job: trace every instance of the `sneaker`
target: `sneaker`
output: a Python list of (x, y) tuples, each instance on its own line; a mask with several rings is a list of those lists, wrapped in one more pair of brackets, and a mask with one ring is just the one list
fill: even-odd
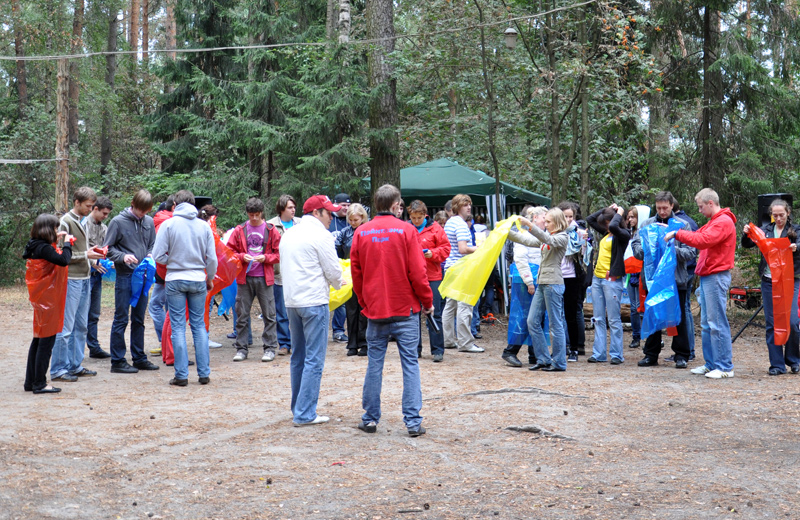
[(210, 381), (210, 377), (199, 377), (199, 380), (198, 380), (201, 385), (205, 385), (209, 383)]
[(340, 333), (334, 333), (333, 336), (333, 340), (337, 342), (344, 343), (348, 342), (348, 338), (344, 333), (338, 332)]
[(692, 361), (696, 359), (696, 358), (695, 354), (691, 354), (688, 361)]
[(262, 362), (270, 362), (274, 360), (275, 356), (276, 355), (274, 351), (270, 350), (265, 350), (263, 355), (261, 359)]
[(373, 421), (369, 422), (370, 423), (365, 423), (361, 421), (358, 426), (358, 428), (366, 433), (376, 433), (377, 429), (377, 423)]
[(443, 361), (443, 354), (435, 354), (433, 357), (433, 362), (438, 363)]
[(668, 362), (675, 362), (675, 358), (674, 355), (672, 355), (663, 359), (665, 360), (663, 361)]
[(314, 420), (305, 423), (301, 423), (293, 422), (293, 426), (298, 427), (314, 425), (326, 423), (329, 421), (329, 417), (325, 416), (318, 416)]
[(485, 351), (486, 350), (474, 344), (473, 343), (470, 347), (464, 348), (460, 348), (459, 347), (458, 352), (474, 353), (481, 353)]
[(217, 348), (221, 348), (223, 344), (210, 340), (208, 342), (208, 347), (211, 349)]
[(97, 349), (99, 350), (92, 351), (89, 356), (90, 358), (103, 359), (110, 358), (111, 354), (106, 351), (102, 349)]
[(521, 367), (522, 365), (521, 361), (514, 355), (512, 354), (503, 354), (502, 358), (507, 364), (513, 367)]
[(161, 347), (157, 347), (149, 350), (149, 353), (154, 356), (159, 356), (162, 354), (162, 350)]
[(687, 368), (687, 361), (683, 359), (677, 359), (675, 362), (675, 368), (678, 369), (683, 369)]
[(179, 386), (184, 387), (188, 385), (188, 380), (186, 379), (182, 379), (174, 378), (169, 381), (169, 385), (175, 386)]
[(417, 437), (426, 434), (426, 430), (421, 424), (418, 428), (414, 429), (409, 429), (407, 430), (410, 437)]
[(705, 373), (705, 377), (713, 379), (731, 378), (734, 377), (734, 371), (732, 370), (727, 372), (716, 369)]
[(362, 346), (358, 351), (357, 356), (361, 357), (365, 357), (368, 356), (368, 347), (366, 346)]
[(610, 363), (612, 365), (619, 365), (624, 363), (624, 360), (620, 359), (621, 358), (612, 357)]
[(791, 373), (794, 374), (800, 373), (800, 365), (792, 365), (791, 368)]
[(643, 367), (657, 366), (658, 362), (657, 358), (647, 357), (642, 358), (637, 364), (638, 366)]
[(605, 360), (602, 360), (604, 361), (599, 360), (593, 356), (592, 356), (587, 359), (588, 364), (589, 363), (605, 363)]
[(237, 338), (237, 334), (236, 332), (232, 332), (226, 335), (228, 336), (225, 336), (229, 339), (235, 339)]
[(454, 345), (449, 345), (445, 344), (444, 348), (447, 349), (454, 349), (457, 347)]
[(247, 359), (248, 353), (247, 351), (243, 350), (238, 350), (233, 359), (234, 362), (237, 362), (242, 361)]
[(629, 346), (630, 349), (636, 349), (640, 348), (640, 340), (636, 339), (631, 342)]
[(161, 368), (147, 360), (142, 361), (133, 364), (133, 367), (139, 370), (152, 371), (158, 370)]
[(703, 366), (700, 366), (690, 370), (691, 373), (694, 374), (699, 375), (703, 375), (708, 373), (711, 371), (705, 365), (701, 365)]
[(138, 369), (123, 361), (122, 363), (116, 365), (112, 365), (110, 371), (113, 373), (138, 373)]
[(347, 349), (347, 354), (346, 354), (348, 357), (353, 356), (357, 356), (358, 354), (358, 349), (352, 348), (354, 349)]
[(278, 350), (277, 354), (280, 356), (289, 355), (290, 353), (289, 349), (285, 347), (280, 347)]
[(84, 369), (80, 372), (73, 374), (74, 375), (79, 377), (83, 377), (96, 376), (98, 372), (83, 368)]
[(79, 378), (75, 375), (69, 374), (70, 373), (66, 373), (62, 375), (57, 377), (52, 377), (51, 379), (52, 381), (71, 382), (77, 382)]
[(571, 351), (568, 357), (567, 361), (570, 362), (578, 362), (578, 356), (577, 351)]

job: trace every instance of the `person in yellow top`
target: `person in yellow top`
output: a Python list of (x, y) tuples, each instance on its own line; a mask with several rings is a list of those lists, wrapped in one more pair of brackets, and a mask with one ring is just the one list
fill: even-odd
[(595, 321), (593, 351), (592, 355), (587, 361), (591, 363), (605, 362), (607, 358), (606, 343), (606, 315), (610, 332), (609, 348), (611, 357), (611, 364), (620, 364), (624, 363), (623, 342), (623, 332), (620, 311), (625, 273), (624, 256), (631, 235), (622, 217), (625, 210), (615, 203), (588, 216), (586, 220), (588, 225), (602, 235), (598, 248), (598, 258), (595, 266), (591, 292), (592, 296), (593, 315)]

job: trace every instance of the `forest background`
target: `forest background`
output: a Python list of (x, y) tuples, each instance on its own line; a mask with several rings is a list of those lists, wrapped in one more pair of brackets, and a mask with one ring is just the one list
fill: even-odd
[[(278, 195), (290, 192), (298, 201), (314, 193), (350, 192), (357, 201), (370, 199), (362, 178), (372, 175), (374, 185), (398, 181), (400, 168), (443, 157), (552, 198), (577, 200), (586, 213), (608, 204), (651, 203), (653, 192), (669, 188), (695, 217), (692, 197), (703, 186), (713, 187), (744, 223), (755, 218), (757, 193), (796, 192), (800, 181), (800, 8), (797, 0), (763, 1), (624, 0), (619, 2), (538, 0), (4, 0), (0, 12), (0, 284), (20, 281), (24, 266), (20, 253), (35, 215), (56, 209), (56, 161), (10, 164), (10, 160), (55, 159), (58, 114), (62, 114), (70, 190), (86, 184), (115, 201), (115, 213), (127, 206), (134, 190), (147, 187), (159, 201), (182, 187), (212, 198), (221, 211), (221, 228), (243, 221), (244, 200), (258, 194), (272, 208)], [(62, 100), (59, 104), (59, 55), (90, 55), (62, 62)], [(510, 28), (517, 33), (515, 48), (505, 43)], [(202, 52), (184, 50), (234, 48)]]

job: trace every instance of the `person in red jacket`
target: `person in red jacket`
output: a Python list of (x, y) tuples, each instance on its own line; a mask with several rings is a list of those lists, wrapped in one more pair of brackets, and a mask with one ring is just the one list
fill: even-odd
[[(419, 200), (415, 200), (407, 207), (411, 223), (418, 231), (422, 249), (426, 262), (426, 270), (427, 278), (433, 294), (433, 304), (434, 310), (433, 319), (438, 327), (438, 330), (432, 326), (431, 322), (426, 320), (428, 328), (431, 350), (434, 362), (442, 362), (444, 352), (444, 339), (442, 329), (442, 300), (438, 289), (443, 277), (441, 265), (449, 255), (451, 247), (443, 228), (428, 215), (425, 203)], [(418, 346), (418, 358), (422, 353), (421, 334)]]
[(734, 255), (737, 242), (735, 224), (737, 219), (730, 209), (720, 207), (718, 194), (710, 188), (703, 188), (695, 197), (699, 212), (710, 220), (695, 232), (684, 230), (667, 233), (664, 240), (676, 239), (700, 251), (695, 272), (699, 277), (700, 285), (698, 293), (698, 301), (701, 306), (701, 330), (704, 365), (691, 370), (692, 373), (715, 379), (734, 377), (734, 373), (730, 327), (726, 313), (726, 305), (731, 279), (731, 270), (734, 265)]
[(235, 228), (228, 242), (228, 246), (234, 251), (246, 267), (237, 278), (237, 291), (236, 304), (237, 321), (236, 328), (237, 336), (234, 345), (238, 351), (232, 361), (244, 361), (248, 355), (248, 324), (253, 300), (257, 298), (261, 309), (264, 326), (262, 337), (264, 353), (261, 361), (268, 362), (274, 359), (278, 346), (276, 312), (274, 293), (274, 265), (280, 261), (279, 248), (281, 235), (274, 226), (263, 219), (264, 204), (260, 199), (253, 197), (246, 202), (245, 209), (249, 219)]
[(353, 239), (350, 256), (353, 287), (367, 319), (368, 364), (362, 394), (362, 405), (365, 411), (358, 428), (368, 433), (375, 433), (381, 416), (380, 401), (384, 360), (390, 335), (397, 340), (403, 375), (402, 409), (405, 425), (410, 436), (415, 437), (425, 433), (420, 412), (422, 404), (421, 382), (417, 354), (420, 331), (418, 312), (428, 315), (433, 312), (433, 298), (426, 274), (426, 266), (418, 233), (412, 225), (396, 218), (401, 199), (399, 189), (386, 183), (376, 191), (373, 202), (377, 215), (373, 220), (359, 227)]
[[(167, 349), (163, 348), (162, 333), (166, 319), (167, 310), (165, 280), (167, 272), (166, 265), (157, 263), (155, 280), (151, 297), (148, 306), (148, 311), (152, 319), (159, 343), (158, 347), (150, 350), (150, 354), (155, 355), (162, 355), (163, 362), (168, 365), (174, 362), (173, 354), (170, 343)], [(161, 224), (172, 217), (175, 205), (174, 200), (174, 196), (170, 195), (159, 207), (159, 209), (153, 218), (156, 234), (157, 234), (160, 228)]]

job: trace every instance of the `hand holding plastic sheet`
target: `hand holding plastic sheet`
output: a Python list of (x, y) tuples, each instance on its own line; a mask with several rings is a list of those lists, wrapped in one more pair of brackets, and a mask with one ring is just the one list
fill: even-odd
[(478, 301), (499, 256), (501, 254), (511, 228), (520, 219), (517, 214), (507, 219), (498, 222), (485, 241), (474, 253), (464, 256), (448, 269), (439, 289), (441, 295), (446, 298), (451, 298), (474, 306)]
[(794, 287), (794, 276), (793, 255), (790, 248), (791, 244), (788, 238), (767, 238), (762, 230), (750, 222), (748, 236), (756, 244), (763, 255), (769, 267), (772, 278), (774, 331), (774, 345), (784, 345), (788, 341), (790, 333), (790, 317)]
[(131, 291), (130, 306), (135, 307), (143, 294), (148, 294), (154, 280), (156, 271), (155, 262), (152, 258), (148, 257), (141, 261), (134, 271), (131, 276)]
[(34, 309), (33, 325), (35, 338), (44, 338), (58, 334), (63, 328), (64, 311), (66, 299), (68, 267), (64, 266), (59, 266), (42, 259), (29, 259), (26, 264), (27, 268), (25, 278), (30, 301)]
[(678, 294), (675, 273), (677, 262), (674, 239), (664, 242), (664, 236), (669, 232), (681, 229), (684, 225), (675, 219), (670, 219), (668, 226), (653, 224), (647, 226), (640, 231), (645, 256), (643, 268), (647, 281), (648, 295), (645, 301), (644, 318), (642, 324), (642, 337), (646, 337), (654, 332), (679, 325), (681, 321), (680, 302)]
[(350, 260), (340, 259), (340, 263), (343, 273), (343, 278), (346, 283), (341, 288), (337, 290), (332, 287), (330, 289), (330, 293), (329, 310), (332, 311), (344, 304), (349, 300), (353, 293), (352, 277), (350, 267)]

